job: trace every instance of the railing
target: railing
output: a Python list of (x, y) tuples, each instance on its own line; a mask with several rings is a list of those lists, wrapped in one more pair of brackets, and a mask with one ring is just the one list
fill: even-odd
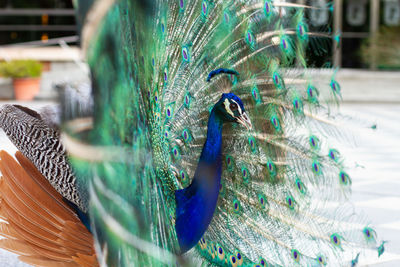
[(0, 9), (0, 16), (31, 16), (38, 15), (40, 16), (44, 14), (48, 15), (57, 16), (75, 16), (75, 10), (73, 9), (25, 9), (17, 8), (19, 9), (11, 8), (8, 8), (4, 9)]
[[(33, 40), (24, 39), (28, 41), (21, 44), (28, 46), (32, 45), (32, 46), (56, 44), (61, 40), (67, 43), (76, 42), (78, 41), (78, 37), (71, 34), (77, 32), (77, 27), (75, 23), (72, 19), (69, 19), (65, 22), (61, 22), (59, 25), (55, 24), (49, 24), (49, 16), (54, 17), (69, 17), (75, 19), (76, 12), (75, 9), (69, 8), (58, 8), (54, 9), (44, 8), (5, 8), (0, 10), (0, 17), (6, 17), (6, 21), (12, 17), (28, 17), (40, 16), (42, 17), (42, 21), (35, 24), (16, 24), (19, 22), (7, 24), (4, 21), (0, 26), (0, 33), (8, 40), (7, 43), (12, 43), (12, 37), (8, 38), (6, 32), (32, 32), (37, 34), (30, 35)], [(67, 37), (60, 37), (65, 34)], [(38, 39), (42, 39), (43, 40), (35, 41)]]

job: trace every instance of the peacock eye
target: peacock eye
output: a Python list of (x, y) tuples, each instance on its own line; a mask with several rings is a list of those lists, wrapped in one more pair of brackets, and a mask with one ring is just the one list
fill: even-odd
[(229, 106), (232, 112), (233, 111), (234, 111), (238, 109), (238, 105), (235, 103), (230, 103), (230, 106)]

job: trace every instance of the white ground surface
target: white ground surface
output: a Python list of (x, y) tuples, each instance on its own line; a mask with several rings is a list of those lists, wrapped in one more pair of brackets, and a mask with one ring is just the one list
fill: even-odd
[(360, 265), (386, 267), (392, 267), (400, 266), (400, 122), (400, 104), (344, 104), (342, 107), (342, 113), (349, 114), (361, 120), (371, 121), (377, 124), (377, 130), (367, 129), (358, 129), (354, 131), (353, 136), (357, 143), (357, 147), (342, 147), (340, 150), (349, 165), (358, 166), (350, 174), (352, 178), (352, 188), (353, 192), (352, 199), (357, 211), (365, 213), (376, 230), (380, 238), (389, 242), (385, 244), (385, 253), (377, 260), (374, 254), (372, 259), (364, 262), (360, 261)]
[[(370, 221), (377, 231), (380, 238), (388, 241), (385, 247), (387, 251), (377, 260), (375, 250), (371, 258), (360, 262), (359, 266), (393, 267), (400, 266), (400, 118), (400, 104), (345, 104), (341, 108), (342, 112), (352, 116), (360, 121), (368, 121), (377, 124), (377, 130), (355, 127), (352, 131), (352, 135), (356, 142), (356, 146), (346, 146), (338, 147), (349, 166), (356, 166), (351, 173), (353, 192), (352, 199), (357, 211), (367, 214)], [(0, 267), (13, 267), (28, 266), (18, 262), (16, 256), (0, 249)], [(16, 150), (1, 130), (0, 135), (0, 148), (12, 153)], [(50, 103), (26, 103), (33, 108), (37, 108)]]

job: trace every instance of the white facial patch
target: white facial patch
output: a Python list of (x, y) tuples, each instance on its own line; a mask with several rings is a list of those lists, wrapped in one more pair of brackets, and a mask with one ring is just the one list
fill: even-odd
[(230, 103), (228, 99), (225, 99), (224, 102), (225, 108), (228, 113), (233, 117), (234, 117), (234, 115), (230, 108)]
[[(235, 116), (231, 109), (230, 108), (230, 103), (228, 99), (225, 99), (224, 103), (226, 111), (233, 117), (235, 117)], [(232, 99), (231, 101), (233, 101), (237, 105), (240, 116), (242, 113), (242, 111), (240, 106), (236, 101)]]
[(236, 101), (232, 99), (232, 101), (236, 103), (238, 108), (239, 114), (242, 115), (242, 111), (240, 106)]

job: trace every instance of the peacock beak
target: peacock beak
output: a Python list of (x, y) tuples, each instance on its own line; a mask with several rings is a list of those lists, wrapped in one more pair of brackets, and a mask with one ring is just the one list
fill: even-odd
[(241, 116), (237, 117), (237, 122), (242, 125), (248, 130), (252, 130), (252, 126), (251, 122), (249, 118), (245, 112), (243, 112)]

